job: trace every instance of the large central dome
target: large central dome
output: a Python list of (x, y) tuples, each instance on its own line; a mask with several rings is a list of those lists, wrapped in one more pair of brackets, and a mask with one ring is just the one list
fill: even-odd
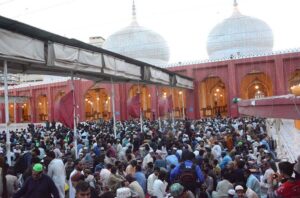
[(135, 6), (133, 3), (133, 19), (130, 25), (113, 34), (107, 38), (103, 45), (103, 48), (135, 59), (152, 64), (158, 66), (167, 64), (170, 56), (169, 52), (169, 48), (167, 43), (165, 39), (157, 33), (146, 28), (141, 26), (137, 23), (135, 11)]
[(271, 28), (263, 21), (256, 18), (251, 17), (242, 15), (238, 9), (236, 1), (235, 0), (234, 6), (234, 10), (232, 16), (226, 19), (219, 24), (213, 28), (208, 37), (207, 42), (207, 51), (210, 59), (218, 59), (257, 54), (271, 52), (273, 48), (273, 34)]

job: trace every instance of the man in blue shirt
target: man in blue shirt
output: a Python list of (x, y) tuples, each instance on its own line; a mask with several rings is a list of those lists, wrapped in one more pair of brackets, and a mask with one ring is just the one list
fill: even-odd
[(146, 195), (147, 178), (146, 180), (145, 174), (142, 171), (142, 169), (140, 165), (137, 165), (136, 168), (136, 172), (134, 176), (137, 182), (139, 183), (143, 190)]
[(221, 170), (225, 169), (228, 163), (232, 161), (232, 159), (226, 151), (223, 151), (222, 154), (223, 159), (222, 160), (220, 164), (219, 165), (221, 169)]
[(186, 182), (178, 180), (183, 186), (194, 193), (195, 193), (196, 189), (196, 188), (200, 186), (199, 183), (203, 183), (204, 181), (204, 176), (199, 166), (194, 164), (193, 161), (193, 160), (195, 157), (194, 153), (190, 152), (186, 154), (186, 158), (184, 162), (179, 164), (171, 171), (170, 178), (171, 182), (174, 182), (176, 179), (184, 174), (185, 174), (185, 170), (191, 169), (194, 173), (193, 173), (195, 177), (195, 181), (189, 182), (186, 184), (184, 183)]

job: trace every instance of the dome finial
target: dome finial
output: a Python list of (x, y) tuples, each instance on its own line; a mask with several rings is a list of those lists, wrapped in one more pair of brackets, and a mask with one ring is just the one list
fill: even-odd
[(233, 6), (236, 7), (238, 6), (237, 0), (234, 0)]
[(136, 21), (136, 13), (135, 0), (133, 0), (132, 9), (132, 17), (133, 21)]

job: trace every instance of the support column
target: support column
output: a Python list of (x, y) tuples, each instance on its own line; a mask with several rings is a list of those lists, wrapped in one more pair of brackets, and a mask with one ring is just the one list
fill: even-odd
[(199, 109), (197, 103), (197, 90), (198, 88), (197, 83), (195, 83), (194, 88), (194, 90), (191, 90), (187, 89), (186, 92), (186, 117), (189, 119), (194, 119), (200, 117), (199, 114)]
[(276, 95), (283, 95), (287, 94), (288, 90), (287, 92), (288, 88), (286, 86), (286, 82), (284, 74), (284, 70), (283, 61), (282, 57), (278, 56), (280, 57), (276, 57), (275, 62), (275, 66), (276, 82), (274, 82), (273, 89), (275, 93), (273, 94)]
[(48, 121), (50, 122), (54, 120), (53, 114), (54, 115), (53, 111), (53, 107), (52, 103), (54, 102), (54, 97), (52, 97), (51, 86), (52, 85), (48, 85), (47, 89), (47, 93), (48, 109)]
[(229, 92), (228, 98), (227, 101), (227, 107), (228, 115), (232, 117), (238, 117), (238, 105), (232, 102), (233, 98), (239, 97), (238, 93), (237, 92), (237, 88), (236, 71), (235, 64), (231, 62), (231, 63), (228, 64), (228, 83), (226, 87), (226, 88)]
[(29, 100), (30, 100), (30, 111), (31, 119), (31, 123), (35, 123), (37, 121), (36, 116), (37, 111), (35, 103), (36, 103), (36, 98), (35, 93), (31, 87), (30, 90), (30, 96), (31, 96)]
[(151, 105), (151, 116), (150, 120), (153, 120), (153, 116), (154, 114), (156, 120), (158, 117), (158, 103), (157, 99), (156, 86), (152, 85), (154, 86), (150, 86), (150, 93), (151, 97), (150, 95), (151, 99), (150, 97)]
[(15, 116), (16, 123), (20, 123), (21, 121), (21, 105), (23, 104), (17, 103), (16, 104), (16, 118)]

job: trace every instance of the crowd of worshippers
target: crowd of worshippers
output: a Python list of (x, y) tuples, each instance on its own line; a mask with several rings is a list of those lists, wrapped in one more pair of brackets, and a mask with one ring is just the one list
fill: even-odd
[[(300, 155), (297, 162), (282, 161), (276, 157), (276, 141), (267, 135), (266, 119), (254, 118), (209, 118), (197, 120), (178, 120), (174, 122), (166, 120), (161, 122), (144, 120), (142, 128), (138, 120), (116, 122), (116, 134), (114, 133), (112, 121), (90, 122), (80, 123), (77, 128), (77, 134), (65, 127), (54, 123), (47, 123), (45, 127), (30, 124), (27, 129), (14, 130), (10, 132), (11, 152), (12, 165), (8, 166), (5, 154), (5, 146), (3, 143), (0, 152), (0, 197), (7, 198), (13, 197), (38, 198), (88, 197), (116, 198), (126, 198), (130, 197), (139, 198), (163, 198), (167, 197), (182, 198), (225, 198), (229, 197), (246, 198), (271, 198), (275, 197), (284, 198), (300, 198)], [(1, 142), (5, 142), (5, 131), (0, 136)], [(78, 140), (76, 145), (74, 139)]]

